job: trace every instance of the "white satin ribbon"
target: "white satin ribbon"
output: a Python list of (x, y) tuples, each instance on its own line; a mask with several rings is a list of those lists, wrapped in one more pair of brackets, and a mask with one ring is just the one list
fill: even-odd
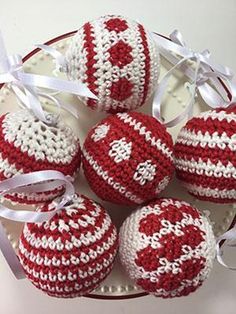
[[(35, 87), (50, 90), (55, 90), (61, 92), (65, 92), (94, 99), (98, 98), (90, 91), (86, 85), (78, 82), (73, 82), (52, 77), (28, 73), (23, 72), (23, 68), (22, 57), (18, 55), (8, 56), (6, 50), (1, 33), (0, 34), (0, 67), (3, 72), (0, 76), (0, 83), (7, 83), (10, 85), (17, 97), (24, 106), (33, 111), (34, 114), (41, 120), (46, 123), (49, 123), (47, 115), (44, 111), (40, 102), (38, 98), (38, 91)], [(53, 100), (56, 104), (70, 112), (77, 117), (78, 116), (73, 107), (62, 103), (57, 99), (51, 95), (51, 100)], [(46, 92), (44, 92), (45, 97)]]
[[(9, 179), (0, 182), (0, 196), (10, 193), (35, 192), (40, 192), (47, 191), (64, 186), (65, 189), (62, 197), (58, 198), (58, 202), (55, 201), (55, 209), (48, 212), (18, 210), (11, 209), (1, 204), (0, 205), (0, 217), (18, 222), (41, 223), (49, 220), (57, 213), (62, 210), (67, 203), (72, 200), (75, 193), (74, 187), (72, 183), (72, 178), (68, 176), (65, 176), (60, 172), (52, 170), (46, 170), (44, 171), (39, 171), (26, 174), (17, 175)], [(4, 228), (0, 221), (0, 248), (7, 262), (16, 278), (20, 279), (25, 277), (24, 272), (12, 246), (6, 235)]]
[(218, 262), (223, 266), (231, 270), (236, 270), (236, 265), (235, 267), (229, 266), (224, 262), (223, 257), (223, 246), (220, 246), (221, 241), (226, 241), (226, 244), (229, 246), (236, 246), (236, 245), (227, 244), (228, 241), (235, 241), (236, 239), (236, 226), (235, 226), (229, 230), (219, 237), (218, 236), (216, 247), (216, 257)]
[[(154, 96), (153, 105), (153, 114), (157, 119), (161, 120), (161, 100), (163, 96), (170, 78), (176, 68), (180, 68), (183, 73), (192, 81), (190, 91), (190, 99), (188, 102), (185, 110), (172, 120), (164, 124), (168, 127), (172, 127), (176, 125), (187, 116), (190, 117), (193, 110), (196, 93), (198, 91), (205, 102), (212, 108), (227, 107), (233, 104), (236, 99), (236, 85), (232, 82), (233, 72), (227, 67), (213, 62), (210, 58), (210, 53), (207, 49), (200, 53), (195, 52), (187, 47), (180, 32), (176, 30), (170, 34), (170, 40), (155, 33), (151, 34), (157, 45), (162, 56), (172, 64), (173, 66), (164, 76), (161, 81)], [(230, 100), (226, 91), (219, 79), (219, 78), (223, 80), (232, 96)], [(192, 60), (196, 62), (195, 70), (191, 66), (187, 65), (187, 60)]]
[(54, 48), (50, 46), (43, 44), (36, 44), (38, 45), (34, 45), (38, 48), (49, 54), (53, 57), (56, 67), (56, 71), (67, 73), (68, 69), (68, 65), (66, 59), (64, 55)]

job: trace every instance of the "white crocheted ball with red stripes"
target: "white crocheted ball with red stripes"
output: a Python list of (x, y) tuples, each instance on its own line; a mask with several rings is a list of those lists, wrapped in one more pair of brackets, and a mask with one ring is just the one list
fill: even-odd
[(135, 204), (140, 204), (150, 199), (154, 198), (166, 187), (170, 180), (174, 171), (173, 160), (173, 145), (171, 136), (163, 125), (154, 118), (145, 114), (136, 112), (120, 113), (105, 118), (90, 131), (84, 143), (82, 161), (85, 176), (91, 188), (101, 199), (115, 203), (128, 205)]
[[(39, 289), (51, 296), (61, 298), (71, 298), (84, 295), (95, 289), (105, 278), (111, 271), (117, 250), (117, 232), (115, 227), (106, 211), (98, 204), (84, 196), (75, 195), (71, 203), (67, 205), (48, 222), (38, 223), (29, 223), (25, 224), (19, 243), (19, 258), (28, 279)], [(41, 206), (40, 211), (49, 211), (55, 209), (55, 202)]]
[(187, 203), (175, 199), (165, 198), (155, 200), (132, 213), (124, 222), (120, 230), (119, 239), (119, 254), (123, 265), (131, 279), (145, 291), (159, 297), (169, 298), (185, 296), (199, 288), (209, 275), (212, 268), (215, 255), (215, 240), (211, 226), (206, 217), (201, 214), (198, 210)]
[(151, 36), (142, 25), (134, 21), (121, 16), (111, 15), (106, 15), (95, 20), (84, 24), (73, 37), (70, 45), (66, 54), (68, 78), (72, 80), (77, 80), (85, 83), (88, 87), (98, 98), (98, 100), (86, 99), (86, 103), (90, 108), (111, 113), (122, 112), (135, 109), (146, 103), (156, 88), (159, 74), (159, 54), (155, 43)]
[(177, 177), (181, 180), (183, 184), (192, 195), (201, 200), (209, 201), (219, 203), (234, 203), (236, 200), (236, 106), (225, 110), (220, 109), (201, 113), (198, 117), (194, 117), (183, 127), (178, 136), (175, 146), (175, 162)]
[[(81, 151), (79, 141), (73, 132), (70, 127), (66, 126), (62, 121), (58, 121), (55, 126), (51, 126), (44, 123), (37, 118), (27, 110), (23, 110), (12, 113), (3, 114), (0, 118), (0, 181), (13, 177), (18, 174), (29, 173), (42, 170), (56, 170), (61, 172), (65, 175), (75, 176), (77, 170), (79, 169), (81, 160)], [(15, 202), (30, 204), (42, 203), (49, 200), (53, 199), (62, 193), (62, 188), (58, 188), (49, 191), (36, 193), (36, 192), (13, 193), (4, 196)]]

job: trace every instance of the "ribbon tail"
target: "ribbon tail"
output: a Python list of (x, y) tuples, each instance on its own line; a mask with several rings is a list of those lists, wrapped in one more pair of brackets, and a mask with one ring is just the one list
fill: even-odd
[(169, 78), (171, 75), (170, 71), (162, 80), (158, 87), (158, 88), (154, 95), (152, 107), (152, 116), (159, 120), (160, 121), (162, 121), (161, 112), (161, 100), (164, 94), (165, 90), (166, 89)]
[(222, 255), (223, 257), (223, 250), (221, 246), (220, 245), (221, 241), (227, 241), (227, 240), (231, 241), (236, 239), (236, 226), (233, 227), (233, 228), (229, 230), (219, 237), (218, 238), (216, 244), (216, 257), (218, 262), (223, 266), (231, 270), (236, 270), (236, 267), (232, 267), (227, 265), (224, 261)]
[(10, 242), (7, 237), (6, 233), (1, 222), (0, 223), (0, 249), (4, 257), (16, 279), (21, 279), (25, 278), (25, 274), (23, 269), (17, 256)]
[(57, 69), (63, 72), (66, 72), (67, 70), (67, 63), (66, 59), (64, 55), (54, 48), (50, 46), (43, 44), (36, 44), (38, 45), (34, 45), (38, 48), (51, 55), (53, 58), (55, 60)]
[(62, 108), (70, 113), (76, 118), (78, 119), (79, 117), (79, 113), (77, 109), (73, 107), (73, 105), (69, 103), (66, 103), (60, 102), (61, 108)]
[(182, 59), (169, 70), (164, 76), (159, 84), (156, 92), (153, 99), (152, 109), (152, 113), (153, 117), (154, 117), (160, 121), (162, 121), (161, 114), (161, 100), (165, 92), (169, 78), (170, 78), (174, 70), (182, 65), (189, 57), (187, 57)]
[(210, 86), (209, 84), (205, 83), (202, 85), (198, 86), (198, 89), (200, 94), (202, 98), (210, 107), (214, 109), (216, 108), (223, 107), (225, 102), (225, 100), (217, 93), (215, 89)]
[(151, 35), (153, 39), (158, 47), (162, 47), (166, 50), (169, 50), (179, 55), (180, 56), (184, 57), (188, 56), (191, 52), (190, 51), (187, 47), (183, 46), (180, 45), (156, 33), (151, 33)]
[(88, 87), (84, 84), (79, 82), (65, 81), (67, 80), (58, 79), (36, 74), (32, 74), (24, 73), (20, 72), (22, 73), (19, 73), (19, 79), (26, 85), (41, 87), (42, 88), (56, 90), (74, 94), (78, 96), (88, 97), (89, 98), (94, 99), (98, 99), (96, 95), (90, 91)]

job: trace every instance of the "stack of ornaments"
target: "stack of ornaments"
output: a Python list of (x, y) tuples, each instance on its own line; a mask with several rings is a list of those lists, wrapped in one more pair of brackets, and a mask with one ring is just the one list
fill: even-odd
[[(70, 128), (60, 121), (54, 126), (47, 125), (37, 119), (28, 111), (21, 111), (5, 115), (1, 117), (0, 166), (1, 180), (23, 173), (47, 169), (60, 171), (65, 175), (75, 176), (80, 166), (81, 159), (85, 176), (91, 188), (100, 199), (121, 205), (140, 205), (124, 222), (119, 233), (119, 253), (121, 261), (131, 279), (149, 293), (166, 298), (187, 295), (197, 289), (209, 275), (215, 255), (215, 240), (210, 223), (200, 211), (183, 201), (169, 198), (156, 198), (167, 187), (174, 174), (175, 168), (178, 177), (191, 194), (200, 199), (215, 202), (227, 203), (236, 201), (236, 162), (235, 151), (236, 109), (222, 109), (206, 112), (190, 120), (181, 131), (174, 146), (170, 135), (163, 124), (153, 117), (133, 110), (147, 103), (157, 87), (160, 64), (157, 46), (147, 30), (138, 23), (120, 16), (104, 16), (94, 21), (85, 23), (73, 37), (66, 55), (68, 79), (84, 82), (99, 100), (84, 99), (86, 105), (95, 110), (104, 111), (110, 114), (89, 131), (81, 152), (79, 141)], [(27, 222), (20, 238), (19, 257), (27, 277), (38, 288), (53, 297), (72, 297), (84, 295), (95, 289), (111, 271), (118, 247), (117, 230), (103, 207), (82, 195), (76, 194), (71, 202), (48, 222), (33, 224)], [(13, 201), (31, 204), (42, 204), (39, 211), (49, 211), (55, 207), (54, 198), (64, 193), (62, 188), (45, 193), (11, 194), (5, 196)]]

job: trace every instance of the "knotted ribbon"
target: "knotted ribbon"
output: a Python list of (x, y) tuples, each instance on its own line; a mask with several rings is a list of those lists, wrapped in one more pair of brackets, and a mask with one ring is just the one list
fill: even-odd
[[(1, 204), (0, 205), (0, 217), (18, 222), (39, 223), (50, 220), (55, 214), (62, 210), (67, 203), (72, 200), (75, 193), (74, 187), (72, 183), (72, 178), (68, 176), (64, 176), (61, 172), (52, 170), (47, 170), (43, 171), (39, 171), (26, 174), (20, 174), (0, 182), (0, 197), (8, 193), (37, 192), (41, 192), (48, 191), (64, 186), (65, 190), (64, 191), (63, 196), (54, 201), (55, 202), (55, 209), (51, 211), (45, 212), (34, 211), (18, 210), (11, 209)], [(17, 256), (7, 236), (3, 226), (0, 221), (0, 249), (7, 262), (16, 278), (21, 279), (25, 277), (25, 275)]]
[[(47, 97), (47, 94), (42, 92), (38, 92), (38, 88), (43, 88), (49, 90), (55, 90), (61, 92), (65, 92), (94, 99), (98, 99), (86, 86), (86, 85), (79, 82), (73, 82), (53, 77), (50, 77), (42, 75), (27, 73), (24, 72), (23, 67), (22, 57), (16, 54), (12, 56), (8, 56), (6, 50), (1, 33), (0, 34), (0, 67), (3, 72), (0, 76), (0, 84), (4, 83), (8, 83), (21, 103), (27, 108), (33, 111), (36, 116), (45, 123), (49, 122), (48, 118), (43, 109), (38, 97), (39, 96)], [(62, 107), (77, 117), (77, 112), (69, 105), (62, 104), (55, 96), (54, 98), (51, 94), (50, 98), (59, 108)]]
[[(211, 60), (209, 51), (205, 50), (200, 53), (192, 51), (191, 49), (187, 47), (180, 32), (176, 30), (170, 34), (170, 39), (164, 37), (155, 33), (151, 33), (151, 35), (158, 47), (162, 56), (172, 64), (173, 66), (164, 76), (158, 86), (154, 96), (153, 105), (153, 116), (160, 120), (161, 120), (161, 101), (169, 80), (175, 69), (180, 68), (181, 70), (192, 82), (189, 89), (191, 95), (185, 110), (172, 120), (164, 124), (168, 127), (172, 127), (176, 125), (187, 116), (190, 117), (192, 113), (197, 90), (203, 99), (211, 108), (228, 107), (236, 101), (236, 85), (232, 82), (233, 72), (228, 67), (215, 63)], [(195, 69), (187, 64), (188, 59), (196, 62)], [(222, 80), (227, 87), (228, 91), (223, 87)]]

